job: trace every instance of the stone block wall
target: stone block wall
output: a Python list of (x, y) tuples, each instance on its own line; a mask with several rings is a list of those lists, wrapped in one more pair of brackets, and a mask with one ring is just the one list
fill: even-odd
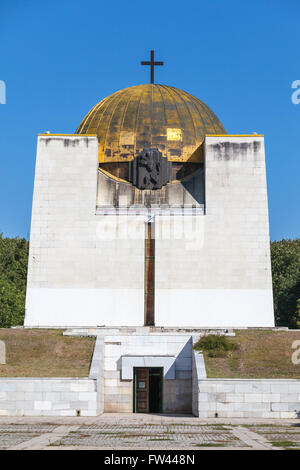
[(104, 412), (133, 412), (133, 380), (122, 380), (122, 356), (153, 356), (155, 353), (156, 359), (160, 356), (174, 356), (175, 364), (175, 379), (163, 379), (163, 412), (179, 412), (190, 413), (192, 405), (192, 338), (188, 335), (153, 334), (149, 335), (120, 335), (106, 336), (104, 341), (105, 351), (104, 376)]
[[(124, 412), (131, 413), (133, 409), (133, 380), (122, 380), (122, 357), (130, 355), (134, 358), (143, 357), (150, 361), (154, 357), (157, 367), (161, 357), (163, 365), (166, 358), (175, 358), (175, 375), (171, 374), (172, 379), (166, 379), (166, 371), (163, 381), (163, 413), (192, 413), (200, 418), (218, 417), (223, 418), (300, 418), (300, 380), (276, 379), (207, 379), (202, 354), (192, 350), (192, 337), (188, 335), (152, 334), (150, 335), (116, 335), (97, 338), (89, 378), (0, 378), (0, 416), (96, 416), (104, 412)], [(153, 350), (157, 355), (153, 357)]]
[(198, 412), (194, 413), (201, 418), (215, 417), (226, 418), (300, 418), (300, 380), (276, 379), (207, 379), (198, 381), (198, 400), (197, 404)]
[(99, 413), (99, 407), (97, 399), (97, 390), (96, 381), (85, 378), (0, 378), (0, 416), (97, 416)]
[[(226, 136), (207, 136), (204, 144), (205, 200), (205, 211), (193, 214), (193, 204), (188, 195), (191, 189), (185, 184), (184, 203), (180, 215), (164, 215), (163, 206), (160, 216), (156, 216), (155, 309), (155, 325), (165, 327), (187, 326), (216, 327), (274, 326), (272, 292), (264, 140), (262, 136)], [(144, 326), (144, 257), (145, 215), (124, 216), (100, 214), (96, 208), (97, 194), (101, 193), (103, 178), (98, 178), (98, 141), (96, 136), (70, 135), (39, 135), (38, 142), (31, 226), (25, 325), (38, 327), (61, 326)], [(170, 195), (178, 183), (167, 186), (164, 191)]]
[(25, 326), (30, 327), (86, 326), (109, 325), (121, 326), (130, 324), (141, 327), (144, 323), (144, 217), (137, 216), (130, 219), (129, 229), (133, 235), (141, 234), (130, 239), (123, 227), (125, 218), (96, 215), (97, 178), (98, 172), (98, 138), (78, 135), (65, 136), (53, 135), (40, 135), (38, 141), (32, 211), (26, 302)]
[[(157, 226), (155, 286), (156, 326), (248, 327), (274, 326), (267, 193), (264, 142), (263, 136), (226, 136), (207, 136), (204, 143), (205, 173), (205, 215), (164, 217)], [(171, 237), (160, 238), (159, 231), (171, 233)]]

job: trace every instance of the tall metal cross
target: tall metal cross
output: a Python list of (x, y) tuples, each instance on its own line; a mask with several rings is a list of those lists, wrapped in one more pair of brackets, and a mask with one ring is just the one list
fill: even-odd
[(150, 83), (154, 84), (154, 66), (160, 66), (164, 65), (164, 62), (159, 61), (155, 62), (154, 59), (154, 50), (151, 50), (150, 55), (150, 61), (143, 61), (142, 60), (141, 65), (150, 65), (151, 69), (151, 76)]

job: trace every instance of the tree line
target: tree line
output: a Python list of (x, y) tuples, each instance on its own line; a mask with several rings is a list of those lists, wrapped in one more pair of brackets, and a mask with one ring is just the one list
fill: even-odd
[[(271, 242), (271, 253), (273, 285), (275, 320), (277, 326), (287, 326), (291, 328), (300, 328), (300, 238), (292, 240), (284, 240)], [(24, 319), (27, 270), (29, 243), (25, 238), (5, 238), (0, 233), (0, 327), (4, 328), (23, 324)]]
[(287, 326), (291, 328), (300, 328), (300, 238), (292, 240), (284, 240), (271, 242), (271, 250), (272, 272), (275, 321), (277, 326)]
[(17, 325), (22, 325), (24, 320), (27, 270), (29, 244), (27, 240), (23, 238), (4, 238), (0, 233), (0, 327), (4, 328)]

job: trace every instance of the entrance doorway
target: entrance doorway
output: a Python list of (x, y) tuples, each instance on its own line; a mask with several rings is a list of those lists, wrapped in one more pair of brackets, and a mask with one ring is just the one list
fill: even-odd
[(136, 413), (162, 413), (163, 393), (163, 368), (146, 368), (136, 367), (134, 370), (134, 396), (133, 411)]

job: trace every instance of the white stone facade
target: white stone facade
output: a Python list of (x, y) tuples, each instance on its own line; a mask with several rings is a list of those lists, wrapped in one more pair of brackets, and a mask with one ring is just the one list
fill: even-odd
[(104, 412), (133, 412), (133, 367), (163, 367), (163, 412), (191, 413), (192, 409), (192, 337), (188, 335), (156, 334), (147, 335), (119, 335), (105, 336), (104, 341)]
[[(104, 412), (129, 413), (133, 411), (134, 378), (122, 377), (122, 358), (131, 356), (135, 358), (139, 357), (149, 367), (162, 367), (167, 364), (163, 378), (163, 413), (191, 413), (198, 418), (300, 418), (300, 380), (284, 379), (207, 379), (202, 353), (193, 351), (192, 346), (197, 337), (179, 334), (121, 335), (116, 334), (97, 338), (89, 376), (85, 378), (0, 378), (0, 416), (96, 416)], [(166, 357), (171, 358), (175, 366), (174, 375), (168, 375), (168, 365), (165, 361)], [(131, 363), (132, 372), (135, 364)]]
[(215, 417), (226, 418), (300, 418), (300, 380), (276, 379), (203, 379), (198, 381), (198, 401), (194, 408), (194, 414), (201, 418)]
[[(155, 325), (164, 327), (269, 327), (274, 326), (264, 145), (263, 136), (207, 136), (204, 144), (205, 172), (205, 209), (191, 216), (190, 198), (181, 212), (171, 216), (163, 210), (155, 218), (156, 241), (155, 282)], [(104, 215), (96, 211), (101, 191), (97, 188), (98, 158), (98, 142), (96, 137), (39, 135), (32, 215), (25, 323), (27, 327), (66, 326), (144, 326), (144, 257), (145, 215)]]
[(263, 137), (210, 136), (205, 139), (205, 216), (198, 216), (193, 227), (193, 216), (165, 218), (164, 225), (172, 224), (173, 233), (180, 233), (182, 223), (186, 228), (186, 238), (156, 240), (156, 324), (167, 326), (239, 327), (274, 326), (269, 230), (264, 145)]
[[(98, 167), (98, 142), (96, 137), (68, 136), (39, 136), (38, 143), (32, 215), (26, 305), (25, 326), (74, 326), (125, 325), (129, 322), (134, 325), (143, 325), (144, 282), (144, 242), (142, 238), (130, 240), (126, 239), (118, 239), (118, 226), (113, 217), (96, 216), (97, 177)], [(144, 229), (144, 217), (134, 217), (131, 222), (131, 230)]]
[(102, 412), (102, 409), (98, 407), (96, 381), (85, 378), (0, 378), (0, 416), (96, 416)]
[[(0, 416), (96, 416), (104, 412), (133, 412), (134, 387), (133, 374), (134, 367), (163, 367), (162, 387), (163, 391), (163, 413), (192, 413), (192, 337), (188, 335), (177, 334), (117, 335), (97, 336), (90, 372), (88, 378), (0, 378)], [(130, 363), (129, 358), (133, 358)]]

